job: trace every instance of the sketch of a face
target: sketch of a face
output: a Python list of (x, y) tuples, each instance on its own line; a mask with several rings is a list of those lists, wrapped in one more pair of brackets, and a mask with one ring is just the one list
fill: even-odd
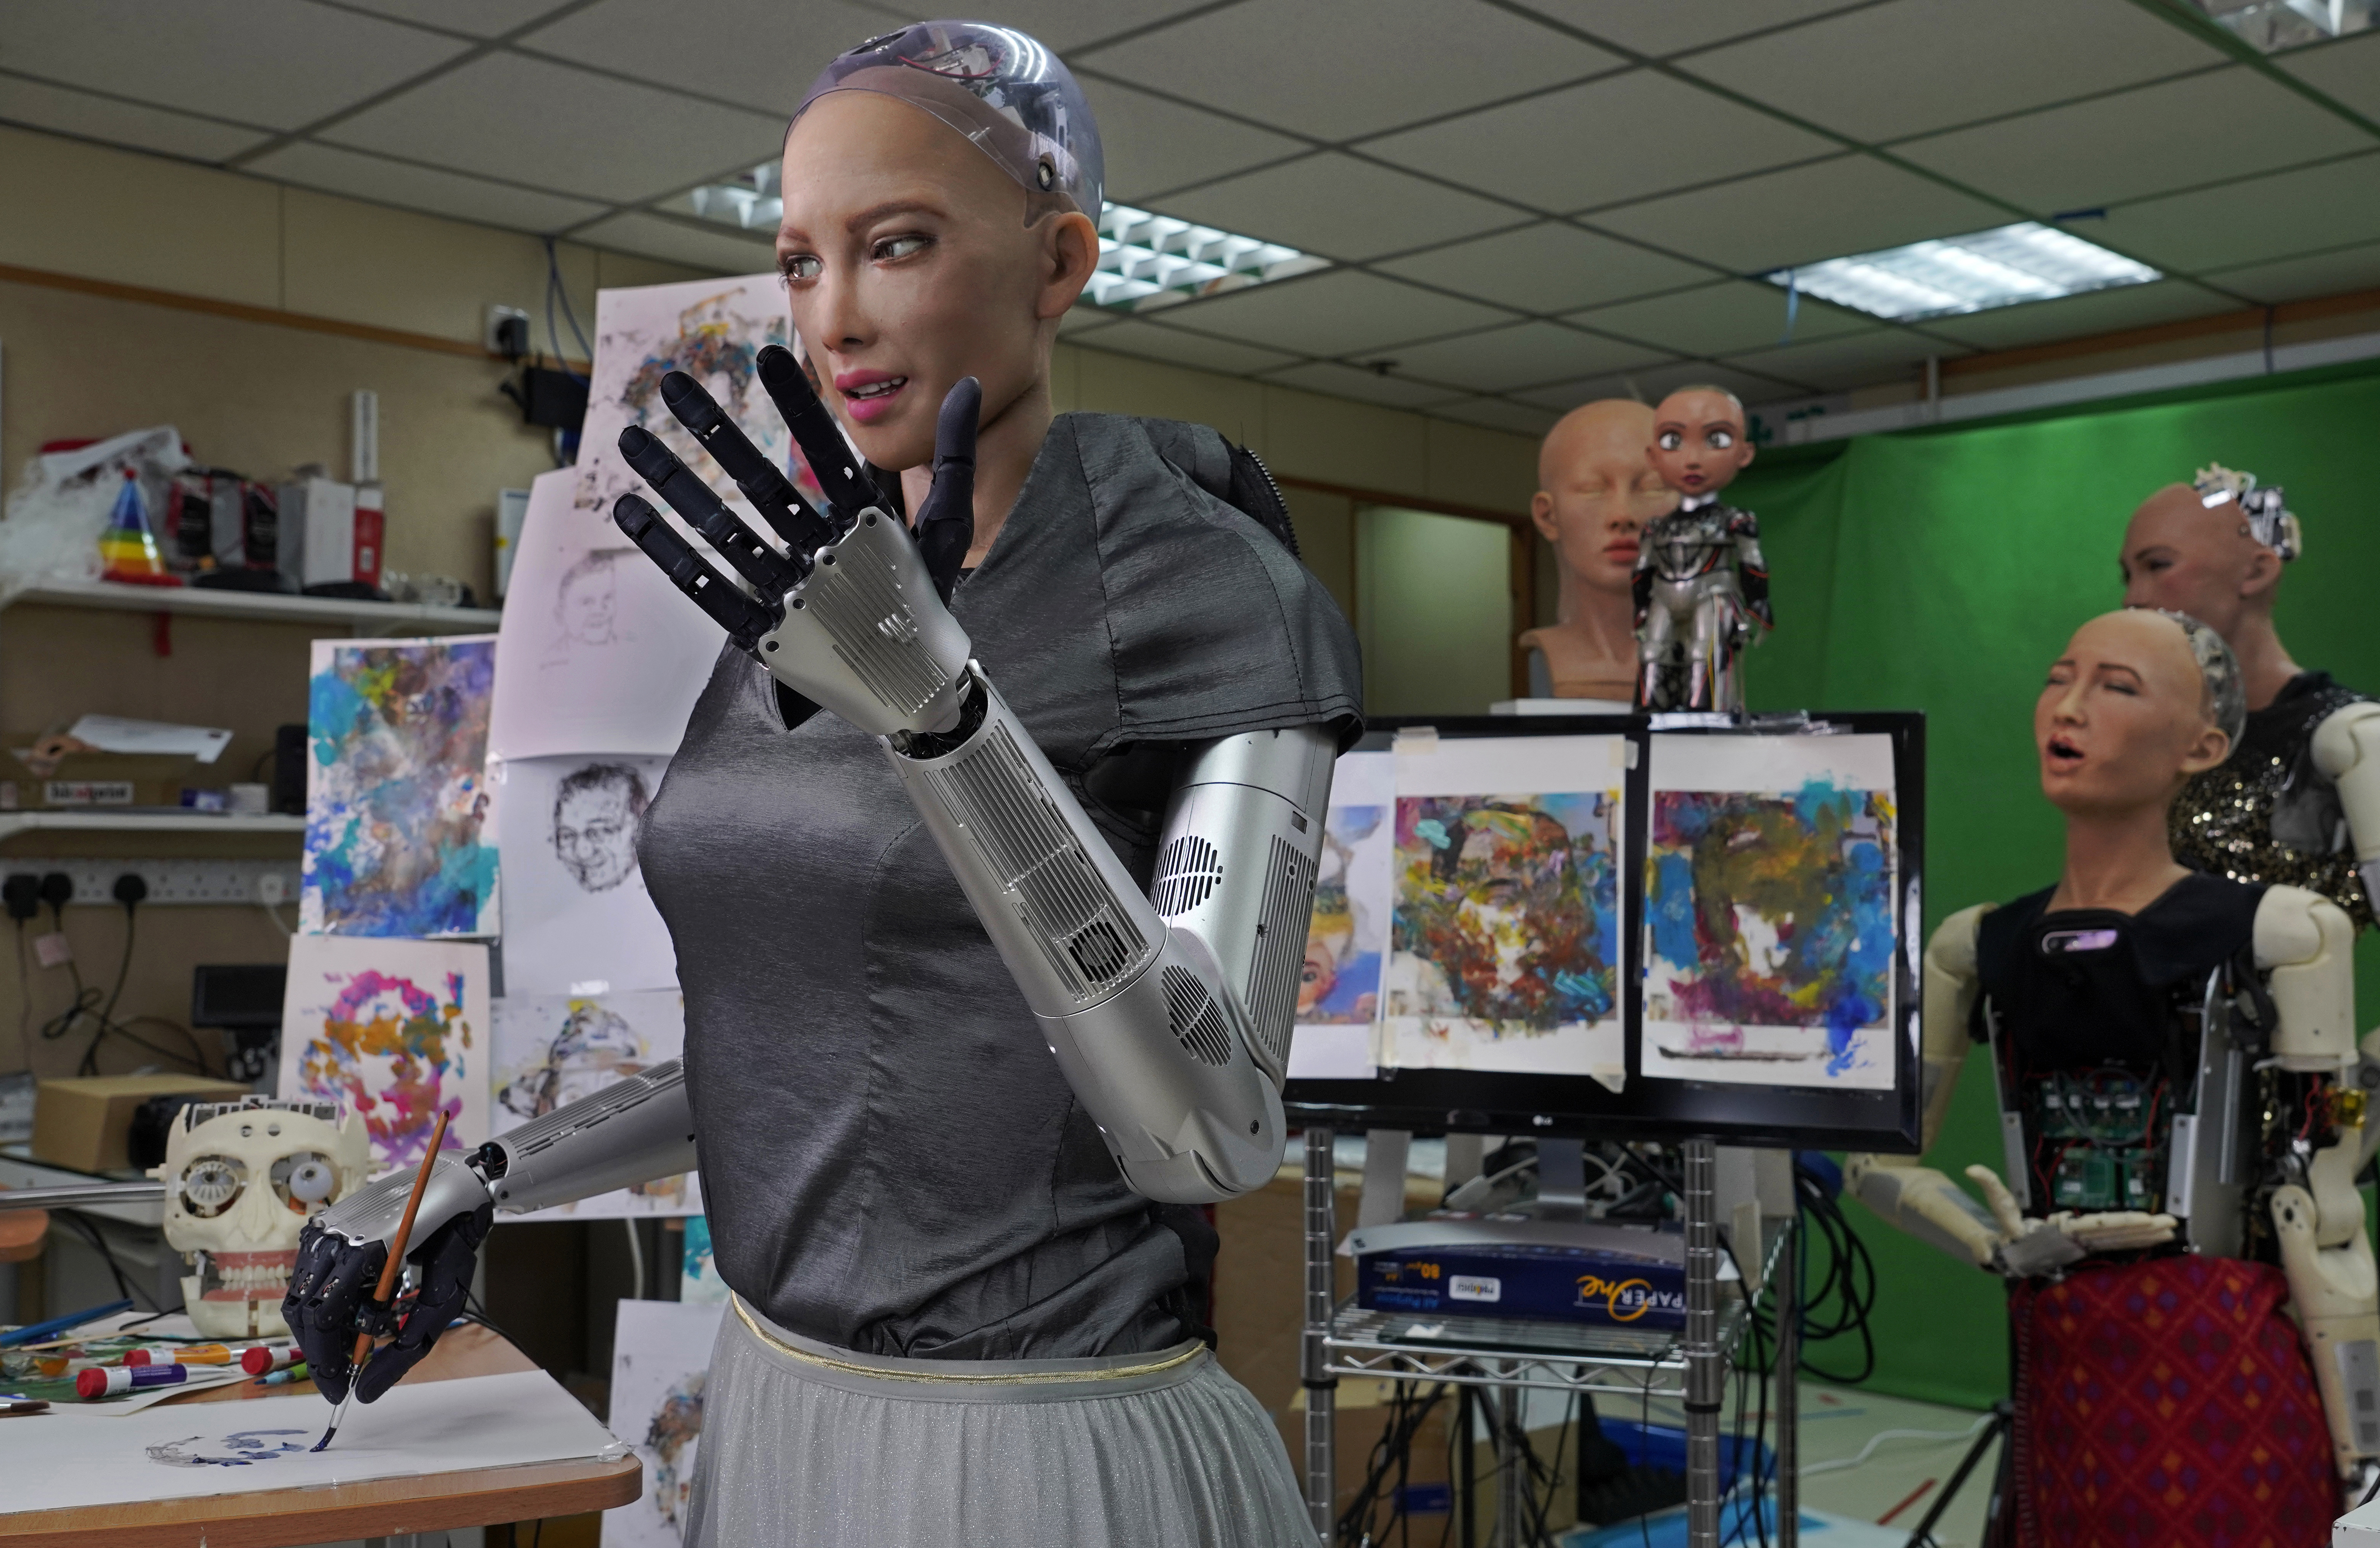
[(637, 845), (649, 796), (639, 773), (627, 765), (598, 763), (581, 767), (558, 785), (553, 812), (552, 841), (556, 856), (584, 890), (595, 894), (617, 887), (638, 870)]
[(497, 1095), (504, 1107), (524, 1118), (540, 1116), (646, 1068), (651, 1061), (644, 1041), (622, 1016), (594, 1001), (573, 1001), (567, 1018), (540, 1065), (516, 1075)]
[(617, 586), (613, 551), (599, 550), (586, 555), (566, 570), (557, 585), (555, 613), (564, 641), (582, 645), (606, 645), (617, 641)]

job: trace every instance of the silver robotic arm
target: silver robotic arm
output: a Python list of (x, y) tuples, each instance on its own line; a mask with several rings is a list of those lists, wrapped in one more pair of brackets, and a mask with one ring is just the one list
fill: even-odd
[[(818, 518), (689, 378), (667, 378), (662, 396), (789, 544), (784, 554), (760, 542), (658, 441), (633, 429), (621, 441), (629, 463), (745, 577), (755, 595), (721, 578), (638, 495), (623, 496), (614, 512), (620, 526), (783, 686), (877, 737), (1031, 1009), (1054, 1056), (1133, 1188), (1154, 1200), (1204, 1203), (1248, 1191), (1274, 1175), (1284, 1143), (1280, 1095), (1334, 750), (1321, 727), (1295, 727), (1226, 737), (1199, 747), (1170, 804), (1154, 902), (1143, 894), (978, 664), (946, 604), (972, 530), (973, 448), (980, 395), (969, 378), (942, 405), (931, 492), (919, 508), (915, 536), (885, 510), (787, 350), (762, 350), (758, 371), (821, 481), (830, 511)], [(797, 531), (834, 534), (807, 548)]]

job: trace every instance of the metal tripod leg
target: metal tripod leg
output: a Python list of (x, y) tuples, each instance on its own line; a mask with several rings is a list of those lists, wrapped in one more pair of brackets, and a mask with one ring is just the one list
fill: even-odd
[(1305, 1292), (1301, 1361), (1305, 1409), (1305, 1492), (1310, 1520), (1319, 1539), (1328, 1543), (1333, 1533), (1336, 1489), (1334, 1443), (1336, 1379), (1329, 1376), (1325, 1342), (1335, 1303), (1332, 1253), (1335, 1246), (1333, 1131), (1328, 1128), (1306, 1129), (1304, 1193), (1305, 1237)]
[(1686, 1366), (1687, 1490), (1688, 1548), (1718, 1548), (1719, 1428), (1725, 1391), (1725, 1363), (1718, 1343), (1718, 1248), (1716, 1231), (1715, 1143), (1707, 1138), (1684, 1142), (1686, 1322), (1682, 1347)]

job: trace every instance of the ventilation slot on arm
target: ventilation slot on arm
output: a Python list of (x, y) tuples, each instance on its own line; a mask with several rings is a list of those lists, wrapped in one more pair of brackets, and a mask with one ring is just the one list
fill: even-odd
[(1186, 1052), (1204, 1064), (1220, 1067), (1230, 1063), (1231, 1038), (1220, 1013), (1205, 986), (1194, 973), (1179, 965), (1168, 965), (1162, 970), (1161, 984), (1168, 1006), (1170, 1029)]
[(1189, 913), (1211, 895), (1221, 880), (1220, 855), (1213, 844), (1204, 838), (1189, 834), (1169, 842), (1160, 858), (1150, 900), (1159, 915), (1169, 920)]
[(1257, 942), (1245, 996), (1253, 1034), (1274, 1067), (1285, 1067), (1302, 972), (1317, 872), (1317, 861), (1277, 835), (1271, 840)]

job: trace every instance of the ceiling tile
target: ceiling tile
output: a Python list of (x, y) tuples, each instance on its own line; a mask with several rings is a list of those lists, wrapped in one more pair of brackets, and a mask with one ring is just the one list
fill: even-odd
[(1080, 339), (1086, 347), (1110, 350), (1223, 373), (1245, 375), (1290, 364), (1296, 357), (1242, 342), (1185, 332), (1144, 320), (1126, 320)]
[(782, 116), (791, 115), (820, 71), (839, 53), (888, 30), (886, 15), (839, 0), (601, 0), (524, 36), (516, 46)]
[(1554, 213), (1599, 206), (1826, 155), (1838, 148), (1835, 142), (1778, 122), (1775, 118), (1654, 71), (1636, 69), (1364, 143), (1366, 152)]
[(1546, 222), (1378, 263), (1383, 271), (1527, 311), (1550, 313), (1694, 284), (1711, 277), (1709, 270), (1559, 222)]
[[(1777, 345), (1787, 331), (1788, 292), (1766, 283), (1730, 280), (1684, 291), (1571, 314), (1568, 321), (1690, 356), (1715, 356)], [(1876, 327), (1875, 320), (1803, 297), (1797, 307), (1791, 329), (1796, 339), (1812, 340)]]
[(1167, 321), (1173, 325), (1318, 356), (1360, 355), (1410, 341), (1511, 321), (1502, 310), (1423, 289), (1377, 275), (1349, 271), (1337, 271), (1245, 289), (1168, 310)]
[(2273, 63), (2344, 105), (2374, 120), (2380, 120), (2380, 30), (2282, 55)]
[(605, 205), (506, 187), (459, 174), (426, 168), (322, 144), (300, 140), (249, 163), (245, 170), (275, 180), (357, 198), (512, 229), (541, 233), (556, 231), (605, 213)]
[(1405, 346), (1392, 350), (1400, 374), (1483, 391), (1499, 391), (1663, 362), (1674, 358), (1667, 352), (1585, 334), (1549, 322), (1535, 321), (1425, 344)]
[(1589, 377), (1511, 395), (1526, 402), (1565, 412), (1586, 402), (1613, 397), (1635, 397), (1656, 406), (1665, 395), (1685, 385), (1710, 385), (1734, 393), (1745, 403), (1774, 399), (1785, 389), (1779, 383), (1733, 368), (1704, 361), (1694, 361)]
[(773, 269), (773, 250), (771, 243), (749, 240), (722, 230), (703, 229), (661, 216), (628, 211), (571, 233), (573, 240), (693, 266), (717, 274), (742, 275), (767, 273)]
[(642, 200), (718, 175), (725, 168), (759, 164), (776, 155), (784, 126), (776, 116), (722, 107), (537, 58), (507, 55), (479, 59), (335, 126), (322, 137), (339, 142), (574, 194), (620, 201)]
[(511, 31), (543, 16), (570, 8), (568, 0), (345, 0), (350, 8), (370, 11), (387, 17), (482, 37), (493, 37)]
[(1983, 191), (2022, 204), (2041, 215), (2106, 205), (2370, 147), (2371, 138), (2336, 116), (2245, 67), (2235, 67), (1895, 146), (1894, 153)]
[(2194, 273), (2275, 259), (2380, 238), (2380, 152), (2314, 167), (2257, 177), (2228, 185), (2115, 207), (2105, 223), (2093, 223), (2093, 238), (2166, 270)]
[[(1908, 378), (1912, 368), (1929, 355), (1952, 358), (1969, 353), (1964, 347), (1896, 328), (1877, 328), (1868, 333), (1730, 356), (1729, 364), (1823, 391), (1838, 391)], [(1793, 395), (1782, 388), (1770, 391), (1770, 401)]]
[(76, 0), (71, 4), (11, 4), (0, 27), (0, 67), (181, 109), (285, 128), (301, 127), (455, 57), (470, 45), (458, 40), (298, 0), (180, 0), (162, 5), (137, 0)]
[(1692, 56), (1681, 68), (1860, 140), (1873, 142), (2025, 109), (2218, 63), (2226, 56), (2181, 28), (2127, 0), (1896, 0)]
[(1492, 429), (1533, 436), (1544, 436), (1561, 417), (1557, 412), (1500, 398), (1478, 396), (1430, 407), (1427, 411), (1429, 417), (1446, 419)]
[(1306, 147), (1300, 141), (1106, 80), (1085, 77), (1080, 82), (1099, 125), (1105, 162), (1107, 197), (1128, 204), (1172, 189), (1298, 153)]
[(1052, 50), (1066, 52), (1158, 23), (1168, 18), (1203, 7), (1207, 0), (1003, 0), (995, 9), (1002, 25), (1021, 29)]
[(1327, 152), (1168, 196), (1163, 213), (1342, 260), (1353, 261), (1427, 246), (1522, 221), (1527, 217), (1503, 205), (1335, 152)]
[(18, 78), (0, 76), (0, 120), (42, 130), (202, 161), (220, 161), (262, 142), (269, 135), (263, 130), (241, 128)]
[(2218, 272), (2204, 276), (2228, 290), (2267, 303), (2336, 295), (2380, 287), (2380, 243), (2364, 245)]
[(1724, 4), (1681, 4), (1674, 0), (1523, 0), (1526, 7), (1621, 46), (1658, 57), (1808, 19), (1859, 4), (1863, 0), (1729, 0)]
[(1587, 224), (1743, 274), (1917, 240), (1989, 228), (2008, 222), (2007, 212), (1862, 154), (1849, 156), (1598, 213)]
[(1618, 67), (1620, 58), (1476, 0), (1369, 0), (1353, 14), (1342, 0), (1245, 0), (1112, 46), (1087, 52), (1075, 63), (1250, 119), (1333, 141), (1366, 135)]
[(2006, 307), (1963, 316), (1932, 319), (1918, 324), (1925, 331), (1986, 349), (2003, 349), (2124, 330), (2238, 310), (2239, 302), (2184, 280), (2170, 280), (2046, 301)]
[(1409, 408), (1445, 402), (1456, 395), (1447, 386), (1416, 383), (1356, 368), (1328, 362), (1311, 362), (1268, 373), (1262, 381), (1393, 408)]

